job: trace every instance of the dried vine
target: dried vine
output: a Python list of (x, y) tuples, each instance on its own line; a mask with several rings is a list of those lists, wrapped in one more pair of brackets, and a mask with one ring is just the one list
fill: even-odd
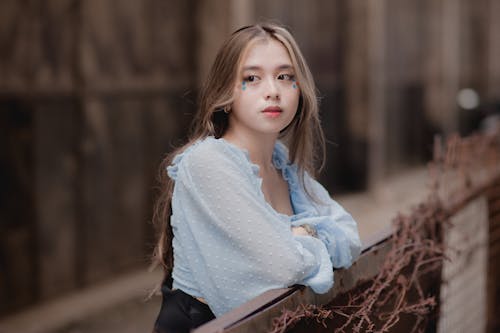
[[(410, 214), (406, 215), (399, 214), (393, 221), (394, 231), (391, 237), (392, 245), (379, 273), (364, 290), (349, 293), (347, 305), (330, 304), (322, 306), (302, 305), (293, 310), (283, 310), (282, 315), (274, 319), (271, 333), (285, 332), (304, 319), (314, 320), (326, 327), (327, 321), (335, 316), (343, 319), (342, 324), (334, 328), (332, 332), (389, 332), (400, 320), (402, 315), (409, 315), (414, 317), (413, 332), (423, 332), (430, 317), (431, 312), (435, 310), (438, 303), (435, 295), (425, 295), (422, 283), (428, 275), (439, 271), (445, 256), (445, 250), (441, 234), (443, 230), (451, 227), (449, 220), (450, 215), (464, 203), (474, 190), (499, 176), (500, 156), (500, 132), (493, 135), (477, 135), (462, 139), (455, 136), (448, 139), (444, 148), (440, 140), (436, 140), (434, 150), (434, 161), (429, 165), (431, 182), (429, 195), (426, 201), (413, 208)], [(408, 297), (410, 293), (417, 296)], [(444, 197), (447, 203), (443, 205)]]
[[(347, 305), (330, 307), (334, 313), (344, 316), (346, 320), (342, 326), (336, 328), (335, 332), (387, 332), (398, 323), (402, 314), (407, 314), (416, 316), (415, 332), (424, 327), (429, 314), (438, 303), (434, 295), (428, 296), (424, 294), (421, 284), (425, 275), (437, 271), (442, 263), (444, 252), (444, 247), (439, 234), (439, 229), (442, 223), (446, 221), (447, 215), (439, 201), (429, 201), (416, 207), (411, 215), (399, 215), (395, 218), (394, 223), (397, 231), (392, 235), (392, 247), (387, 255), (380, 271), (369, 288), (355, 295), (351, 295)], [(415, 290), (418, 296), (416, 300), (410, 301), (407, 295)]]
[[(438, 234), (439, 225), (445, 221), (447, 216), (438, 201), (430, 201), (420, 205), (409, 215), (399, 215), (393, 220), (397, 230), (392, 237), (393, 246), (387, 255), (381, 270), (368, 288), (357, 294), (349, 294), (348, 304), (342, 305), (328, 305), (319, 307), (314, 305), (300, 306), (295, 311), (285, 310), (282, 315), (274, 319), (272, 333), (284, 332), (298, 322), (306, 318), (312, 318), (326, 326), (325, 319), (331, 319), (334, 314), (346, 318), (343, 324), (333, 332), (388, 332), (399, 320), (401, 314), (416, 315), (416, 328), (425, 326), (427, 316), (438, 303), (434, 296), (425, 296), (421, 282), (423, 276), (437, 270), (441, 264), (444, 252), (443, 245)], [(407, 295), (411, 290), (416, 290), (418, 297), (417, 301), (409, 302)]]

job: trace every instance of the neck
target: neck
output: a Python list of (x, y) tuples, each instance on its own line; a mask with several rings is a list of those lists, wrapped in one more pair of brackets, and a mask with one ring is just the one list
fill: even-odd
[(252, 163), (257, 164), (262, 171), (268, 170), (272, 168), (272, 156), (277, 138), (278, 134), (261, 135), (263, 134), (254, 135), (246, 133), (228, 131), (224, 136), (224, 139), (241, 148), (245, 149), (249, 152), (249, 156)]

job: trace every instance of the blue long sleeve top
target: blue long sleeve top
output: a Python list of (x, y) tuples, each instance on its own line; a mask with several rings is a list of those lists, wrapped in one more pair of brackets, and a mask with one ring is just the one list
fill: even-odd
[[(318, 200), (311, 200), (300, 184), (297, 166), (289, 162), (287, 149), (281, 142), (276, 143), (272, 159), (275, 167), (280, 170), (289, 187), (290, 197), (294, 214), (290, 216), (276, 212), (266, 201), (262, 192), (258, 166), (252, 163), (247, 152), (224, 140), (209, 137), (198, 141), (176, 156), (168, 169), (168, 174), (175, 182), (172, 200), (171, 224), (173, 231), (174, 266), (172, 274), (173, 288), (180, 289), (193, 296), (204, 298), (215, 315), (218, 316), (269, 290), (299, 284), (310, 286), (316, 293), (326, 293), (333, 285), (333, 268), (348, 267), (359, 255), (361, 246), (356, 223), (353, 219), (328, 193), (320, 184), (306, 173), (304, 177), (304, 183), (312, 197)], [(292, 235), (291, 227), (308, 223), (316, 228), (317, 237)]]

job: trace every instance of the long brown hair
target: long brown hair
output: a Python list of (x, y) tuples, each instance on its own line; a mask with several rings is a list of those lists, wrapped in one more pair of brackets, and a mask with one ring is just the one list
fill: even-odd
[(297, 113), (289, 126), (281, 132), (280, 138), (289, 148), (289, 159), (298, 166), (302, 185), (304, 170), (314, 176), (317, 169), (315, 165), (319, 160), (323, 163), (325, 153), (323, 132), (320, 124), (318, 103), (314, 81), (310, 71), (298, 46), (292, 35), (284, 27), (274, 23), (260, 23), (250, 26), (244, 27), (234, 32), (223, 44), (218, 53), (200, 93), (198, 110), (192, 124), (192, 129), (187, 143), (167, 156), (160, 165), (159, 180), (161, 187), (161, 191), (156, 203), (153, 218), (153, 222), (159, 236), (153, 254), (153, 262), (163, 266), (167, 283), (171, 285), (171, 274), (173, 266), (172, 229), (170, 224), (171, 204), (174, 182), (168, 177), (166, 169), (176, 155), (198, 140), (210, 136), (218, 138), (223, 136), (228, 127), (229, 117), (227, 113), (222, 111), (230, 109), (233, 99), (233, 93), (237, 78), (239, 68), (244, 53), (255, 40), (262, 39), (273, 39), (281, 42), (288, 52), (295, 70), (295, 74), (300, 87), (300, 95)]

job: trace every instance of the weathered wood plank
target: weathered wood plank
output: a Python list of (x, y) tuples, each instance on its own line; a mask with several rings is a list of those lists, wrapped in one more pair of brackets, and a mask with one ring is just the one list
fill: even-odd
[(37, 298), (36, 287), (37, 265), (33, 252), (36, 240), (35, 233), (35, 219), (36, 215), (34, 210), (35, 200), (33, 193), (34, 174), (35, 170), (32, 151), (34, 139), (33, 122), (33, 110), (30, 104), (17, 99), (0, 99), (0, 241), (0, 316), (32, 303)]
[(500, 31), (500, 20), (497, 19), (500, 15), (500, 2), (496, 0), (490, 0), (488, 7), (488, 19), (489, 24), (488, 29), (488, 50), (487, 59), (488, 65), (487, 80), (488, 84), (487, 85), (486, 98), (489, 100), (499, 100), (498, 92), (500, 91), (500, 38), (498, 38), (498, 31)]
[(142, 120), (142, 103), (137, 100), (100, 100), (94, 99), (86, 106), (85, 123), (83, 168), (83, 183), (84, 221), (83, 225), (84, 271), (84, 280), (87, 284), (128, 268), (135, 267), (144, 261), (143, 242), (146, 225), (145, 202), (146, 196), (144, 142), (145, 130)]
[(75, 67), (77, 47), (75, 40), (77, 33), (78, 0), (57, 0), (20, 2), (13, 0), (0, 1), (0, 88), (9, 90), (26, 92), (30, 89), (42, 89), (47, 86), (63, 91), (69, 91), (73, 89), (75, 81)]
[(111, 254), (115, 271), (132, 268), (146, 264), (146, 254), (143, 250), (144, 236), (144, 231), (147, 227), (145, 205), (148, 189), (146, 179), (145, 165), (147, 159), (144, 148), (147, 130), (144, 126), (143, 115), (147, 110), (147, 102), (134, 99), (129, 100), (125, 99), (106, 103), (107, 112), (109, 117), (111, 143), (113, 151), (113, 169), (111, 174), (113, 195), (112, 199), (113, 219), (112, 225), (115, 230), (112, 243), (110, 243)]
[(83, 273), (85, 283), (90, 283), (124, 270), (147, 264), (153, 236), (150, 223), (154, 190), (158, 168), (162, 156), (172, 150), (172, 146), (181, 144), (175, 140), (185, 135), (192, 108), (190, 104), (173, 96), (166, 97), (144, 98), (90, 98), (86, 107), (83, 138), (82, 173), (83, 220), (82, 224), (83, 252)]
[(96, 90), (122, 85), (124, 81), (129, 85), (134, 84), (139, 86), (153, 82), (158, 86), (174, 83), (178, 86), (185, 87), (190, 84), (194, 73), (194, 57), (193, 30), (191, 22), (193, 14), (190, 1), (170, 2), (153, 0), (141, 1), (92, 0), (82, 2), (82, 38), (80, 47), (82, 52), (81, 69), (84, 82), (89, 82)]
[(487, 277), (487, 288), (488, 292), (487, 301), (487, 315), (488, 319), (486, 332), (496, 332), (500, 330), (500, 321), (497, 314), (500, 312), (500, 268), (498, 264), (500, 260), (500, 210), (497, 209), (500, 207), (500, 182), (497, 182), (491, 189), (488, 194), (489, 224), (488, 272)]
[(199, 39), (199, 43), (196, 50), (195, 61), (198, 70), (195, 74), (196, 78), (196, 86), (201, 87), (207, 76), (211, 65), (215, 59), (218, 50), (222, 43), (231, 31), (232, 23), (230, 18), (231, 8), (231, 3), (223, 0), (211, 0), (209, 1), (199, 1), (194, 23), (196, 28), (195, 34)]
[(388, 144), (387, 111), (387, 74), (388, 70), (387, 55), (387, 8), (387, 1), (378, 1), (376, 2), (367, 2), (368, 33), (366, 49), (368, 53), (368, 97), (370, 102), (369, 111), (370, 124), (368, 130), (368, 135), (370, 144), (369, 151), (368, 168), (369, 172), (368, 177), (369, 187), (374, 188), (380, 185), (387, 176), (388, 162), (387, 156)]
[(78, 174), (77, 155), (79, 132), (79, 112), (77, 103), (73, 100), (54, 100), (36, 105), (34, 115), (35, 137), (35, 168), (36, 180), (34, 193), (37, 216), (36, 220), (37, 239), (36, 256), (38, 261), (39, 271), (38, 284), (41, 298), (47, 298), (62, 294), (77, 287), (76, 252), (79, 245), (77, 237), (79, 208), (77, 190)]
[(438, 332), (450, 332), (464, 329), (468, 332), (484, 332), (487, 324), (487, 285), (488, 213), (486, 197), (482, 196), (473, 201), (452, 217), (451, 222), (453, 226), (444, 236), (447, 249), (446, 256), (450, 261), (444, 261), (442, 275), (443, 283), (441, 287), (440, 314)]
[(114, 209), (113, 204), (113, 181), (112, 176), (114, 165), (114, 152), (111, 142), (110, 131), (113, 127), (109, 123), (109, 119), (98, 100), (87, 100), (85, 104), (82, 122), (82, 155), (80, 159), (81, 167), (81, 191), (82, 219), (80, 237), (83, 251), (80, 255), (82, 280), (86, 283), (91, 283), (113, 274), (113, 262), (108, 249), (114, 241), (114, 235), (120, 230), (113, 228)]

